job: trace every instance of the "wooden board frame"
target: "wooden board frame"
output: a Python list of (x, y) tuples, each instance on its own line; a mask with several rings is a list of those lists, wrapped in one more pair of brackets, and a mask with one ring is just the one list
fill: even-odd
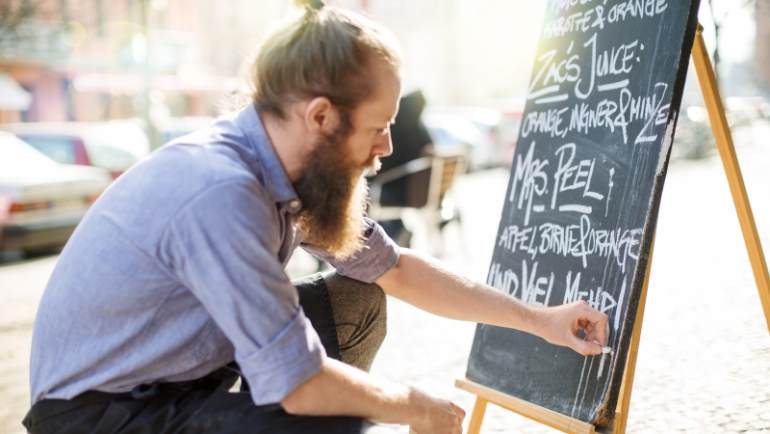
[(748, 253), (768, 329), (770, 332), (770, 277), (750, 204), (737, 157), (732, 136), (726, 116), (715, 75), (702, 35), (702, 26), (699, 25), (697, 31), (692, 54), (693, 61), (700, 85), (719, 153), (726, 175)]
[[(719, 152), (725, 171), (751, 264), (768, 329), (770, 332), (770, 277), (753, 215), (735, 150), (734, 144), (714, 72), (702, 34), (703, 27), (698, 24), (691, 54), (693, 60)], [(477, 396), (469, 424), (467, 434), (479, 434), (488, 402), (492, 403), (564, 432), (579, 434), (597, 433), (595, 426), (495, 390), (466, 379), (458, 379), (454, 385)], [(654, 240), (653, 236), (643, 285), (638, 307), (616, 409), (612, 432), (620, 434), (625, 433), (630, 404), (647, 292), (652, 262)]]

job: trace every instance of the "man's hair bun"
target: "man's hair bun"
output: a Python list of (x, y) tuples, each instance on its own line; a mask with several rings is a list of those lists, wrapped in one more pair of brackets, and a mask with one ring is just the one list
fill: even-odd
[(260, 113), (269, 113), (285, 121), (288, 107), (292, 102), (323, 96), (342, 111), (350, 112), (375, 92), (375, 84), (370, 77), (375, 66), (388, 65), (397, 75), (400, 65), (400, 57), (395, 37), (386, 29), (356, 13), (328, 5), (319, 0), (293, 0), (305, 12), (284, 27), (275, 31), (263, 43), (252, 67), (253, 102)]
[(325, 5), (324, 0), (295, 0), (295, 2), (298, 6), (306, 9), (309, 11), (320, 11)]

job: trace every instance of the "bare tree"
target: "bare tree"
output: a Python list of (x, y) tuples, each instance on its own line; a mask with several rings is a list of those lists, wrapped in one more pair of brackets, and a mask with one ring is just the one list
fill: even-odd
[(0, 3), (0, 38), (11, 36), (16, 34), (17, 30), (28, 20), (35, 15), (38, 4), (29, 0), (5, 0)]

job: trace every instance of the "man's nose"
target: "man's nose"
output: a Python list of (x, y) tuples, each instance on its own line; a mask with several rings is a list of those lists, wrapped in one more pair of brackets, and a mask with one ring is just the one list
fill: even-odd
[(376, 155), (381, 157), (385, 157), (390, 156), (393, 152), (393, 145), (391, 135), (389, 130), (388, 133), (381, 142), (376, 145), (374, 150)]

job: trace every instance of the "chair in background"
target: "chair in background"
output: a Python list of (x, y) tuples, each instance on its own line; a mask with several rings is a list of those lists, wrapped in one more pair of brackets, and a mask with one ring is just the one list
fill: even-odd
[[(443, 253), (443, 241), (442, 232), (445, 226), (452, 222), (463, 223), (452, 193), (452, 188), (458, 175), (465, 171), (465, 158), (462, 152), (446, 150), (414, 159), (379, 174), (369, 182), (371, 203), (368, 216), (378, 221), (401, 219), (405, 221), (417, 222), (425, 231), (433, 253), (439, 255)], [(389, 201), (383, 194), (383, 188), (394, 182), (405, 183), (407, 187), (405, 200)]]

